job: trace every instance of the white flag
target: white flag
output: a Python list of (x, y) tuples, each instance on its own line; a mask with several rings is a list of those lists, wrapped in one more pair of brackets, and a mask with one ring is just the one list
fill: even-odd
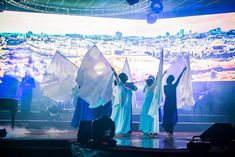
[(78, 95), (88, 103), (90, 108), (96, 108), (102, 105), (104, 105), (111, 100), (112, 96), (112, 88), (113, 72), (109, 63), (98, 49), (96, 46), (93, 46), (86, 54), (83, 59), (80, 66), (76, 80), (80, 87), (78, 94)]
[(129, 64), (128, 60), (126, 57), (123, 67), (122, 72), (126, 74), (128, 77), (131, 82), (132, 80), (132, 76)]
[(65, 101), (70, 100), (72, 92), (72, 88), (75, 87), (76, 83), (75, 78), (76, 78), (76, 74), (79, 68), (75, 65), (64, 56), (58, 52), (56, 52), (52, 59), (50, 64), (48, 67), (47, 71), (44, 75), (41, 83), (40, 84), (44, 95), (54, 100), (55, 101)]
[(177, 94), (177, 103), (179, 108), (188, 108), (192, 107), (195, 103), (193, 96), (192, 83), (192, 78), (190, 62), (189, 55), (188, 53), (185, 57), (185, 59), (187, 70), (186, 69), (185, 74), (181, 81), (181, 82), (178, 86), (178, 91), (176, 91), (180, 94)]
[[(122, 71), (123, 73), (127, 74), (127, 75), (129, 79), (129, 81), (133, 82), (131, 81), (133, 81), (131, 72), (129, 64), (128, 59), (126, 58), (124, 63)], [(135, 91), (132, 95), (132, 106), (133, 106), (137, 107), (136, 97), (136, 93)]]
[(163, 51), (162, 49), (160, 56), (160, 60), (158, 69), (156, 86), (154, 91), (154, 95), (150, 106), (149, 109), (148, 114), (153, 117), (155, 118), (157, 116), (158, 118), (158, 110), (161, 102), (162, 92), (162, 85), (163, 69)]
[[(169, 75), (173, 75), (175, 78), (174, 83), (177, 79), (185, 66), (187, 67), (187, 68), (182, 77), (177, 87), (176, 93), (177, 99), (177, 108), (186, 108), (191, 107), (195, 103), (194, 101), (192, 87), (192, 81), (191, 70), (189, 58), (187, 55), (186, 59), (186, 61), (184, 57), (179, 58), (175, 63), (171, 65), (169, 69), (167, 71), (166, 77), (164, 77), (163, 82), (164, 85), (166, 83), (166, 79)], [(165, 96), (164, 94), (164, 98), (165, 100)]]

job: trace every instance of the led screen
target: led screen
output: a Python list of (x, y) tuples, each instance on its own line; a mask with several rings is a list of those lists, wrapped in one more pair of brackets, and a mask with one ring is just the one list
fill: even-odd
[[(235, 13), (218, 14), (164, 19), (159, 19), (155, 24), (147, 24), (146, 20), (141, 20), (110, 18), (90, 17), (35, 13), (11, 12), (5, 11), (0, 13), (0, 78), (6, 71), (21, 80), (26, 71), (30, 71), (32, 75), (36, 80), (39, 85), (54, 55), (57, 51), (73, 63), (79, 68), (81, 61), (88, 50), (94, 45), (100, 50), (108, 61), (118, 72), (122, 71), (126, 59), (128, 59), (132, 76), (132, 80), (137, 83), (138, 89), (136, 94), (137, 100), (137, 108), (141, 106), (144, 97), (143, 90), (144, 82), (148, 75), (156, 75), (158, 68), (161, 48), (164, 50), (164, 70), (166, 70), (180, 58), (185, 55), (189, 54), (190, 58), (193, 86), (194, 98), (197, 104), (210, 104), (206, 99), (205, 93), (216, 93), (215, 98), (225, 97), (221, 93), (224, 83), (220, 84), (216, 83), (225, 81), (229, 83), (228, 87), (232, 87), (232, 83), (235, 79)], [(41, 95), (35, 91), (34, 96), (35, 102)], [(212, 102), (214, 105), (220, 101)], [(232, 102), (227, 97), (226, 101)], [(218, 86), (218, 90), (213, 89)]]
[(0, 14), (0, 34), (1, 38), (0, 43), (0, 76), (7, 70), (16, 75), (17, 77), (22, 78), (26, 70), (30, 71), (36, 79), (40, 82), (43, 74), (46, 70), (55, 52), (58, 51), (79, 67), (83, 57), (90, 47), (95, 44), (113, 66), (120, 72), (122, 68), (126, 57), (129, 62), (134, 81), (144, 81), (149, 74), (156, 74), (158, 67), (160, 49), (164, 48), (164, 69), (166, 69), (180, 57), (188, 53), (190, 54), (193, 81), (231, 80), (235, 80), (235, 24), (235, 13), (208, 15), (177, 18), (160, 19), (154, 24), (149, 24), (144, 20), (139, 20), (91, 17), (31, 13), (12, 12), (5, 11)]

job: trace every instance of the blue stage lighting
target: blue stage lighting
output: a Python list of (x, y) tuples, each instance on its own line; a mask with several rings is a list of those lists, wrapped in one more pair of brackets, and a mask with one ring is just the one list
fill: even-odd
[(163, 11), (163, 7), (162, 0), (152, 0), (152, 2), (150, 6), (151, 12), (155, 14), (159, 14)]
[(148, 24), (152, 24), (156, 22), (158, 18), (158, 15), (163, 11), (163, 7), (162, 0), (151, 0), (151, 3), (148, 9), (147, 16), (147, 22)]
[(139, 0), (126, 0), (129, 5), (133, 5), (139, 2)]
[(148, 24), (152, 24), (156, 22), (157, 20), (157, 15), (152, 13), (148, 13), (147, 16), (147, 22)]

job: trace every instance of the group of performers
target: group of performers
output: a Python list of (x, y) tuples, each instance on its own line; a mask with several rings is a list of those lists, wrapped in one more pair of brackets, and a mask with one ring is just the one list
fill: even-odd
[(25, 113), (29, 113), (31, 108), (32, 99), (33, 93), (33, 88), (35, 88), (35, 81), (33, 77), (31, 75), (29, 71), (27, 71), (26, 70), (25, 75), (22, 79), (22, 81), (20, 81), (13, 75), (11, 75), (7, 70), (2, 77), (0, 79), (0, 98), (10, 98), (18, 100), (20, 100), (21, 108), (21, 112)]
[[(124, 136), (131, 133), (132, 129), (131, 125), (132, 121), (132, 92), (137, 91), (137, 86), (133, 82), (129, 82), (127, 74), (123, 73), (117, 74), (114, 68), (112, 68), (115, 78), (114, 85), (115, 83), (115, 96), (113, 100), (105, 105), (98, 107), (98, 109), (90, 109), (88, 103), (78, 96), (76, 98), (76, 107), (74, 115), (71, 124), (74, 127), (78, 127), (80, 120), (92, 120), (97, 117), (95, 113), (104, 112), (98, 115), (109, 116), (115, 123), (115, 131), (116, 135), (120, 135)], [(163, 121), (162, 126), (167, 133), (168, 137), (173, 137), (174, 127), (178, 119), (177, 114), (177, 110), (176, 89), (182, 76), (186, 69), (185, 67), (180, 74), (174, 84), (173, 82), (175, 79), (173, 75), (169, 75), (166, 80), (166, 85), (164, 85), (164, 89), (165, 99), (163, 114)], [(153, 76), (149, 76), (146, 80), (146, 84), (143, 91), (145, 95), (142, 109), (141, 113), (140, 118), (139, 130), (146, 134), (150, 137), (156, 137), (159, 132), (159, 121), (155, 121), (153, 117), (148, 114), (149, 109), (151, 103), (154, 96), (154, 90), (156, 87), (156, 83), (158, 78)], [(162, 77), (166, 74), (166, 70), (162, 76)], [(157, 125), (158, 129), (153, 128)], [(99, 110), (100, 107), (104, 108)], [(78, 87), (74, 89), (79, 89)]]
[[(131, 133), (132, 129), (131, 125), (132, 123), (132, 92), (137, 91), (137, 87), (134, 82), (129, 81), (128, 75), (123, 72), (117, 74), (114, 68), (109, 65), (111, 69), (109, 73), (114, 75), (113, 88), (114, 93), (113, 99), (107, 99), (102, 105), (90, 107), (90, 104), (78, 94), (81, 88), (79, 83), (77, 81), (77, 86), (73, 90), (73, 101), (76, 106), (73, 118), (71, 124), (74, 128), (78, 127), (81, 120), (88, 120), (90, 121), (102, 116), (111, 117), (115, 124), (115, 134), (125, 135)], [(166, 72), (166, 70), (162, 75), (158, 75), (155, 77), (151, 75), (145, 80), (146, 84), (143, 91), (144, 93), (144, 100), (142, 106), (142, 110), (140, 116), (139, 130), (151, 137), (157, 136), (159, 132), (159, 125), (158, 114), (155, 114), (155, 117), (149, 114), (149, 111), (153, 108), (150, 108), (154, 98), (154, 94), (156, 94), (156, 86), (159, 86), (159, 78), (161, 81)], [(174, 127), (178, 120), (177, 111), (177, 105), (176, 90), (182, 76), (186, 69), (186, 67), (182, 69), (180, 74), (174, 84), (175, 77), (169, 74), (166, 80), (166, 85), (164, 85), (164, 91), (165, 99), (163, 109), (163, 120), (162, 127), (166, 130), (168, 137), (173, 137)], [(21, 97), (21, 112), (29, 113), (32, 100), (32, 93), (35, 86), (35, 82), (28, 71), (25, 75), (21, 81), (20, 86), (22, 90)], [(97, 89), (103, 89), (105, 84), (107, 85), (106, 88), (112, 87), (103, 82), (97, 83), (100, 77), (97, 73), (97, 81), (93, 81), (93, 77), (90, 78), (90, 82), (94, 83), (90, 87), (96, 86), (94, 85), (99, 84), (99, 88), (98, 86)], [(98, 57), (103, 55), (95, 55), (99, 51), (88, 51), (92, 52), (87, 62), (85, 67), (89, 66), (93, 69), (93, 65), (89, 65), (91, 59), (96, 59), (93, 55)], [(10, 88), (6, 85), (8, 75), (7, 74), (2, 78), (0, 79), (1, 83), (1, 88), (3, 87)], [(92, 97), (89, 90), (93, 90), (89, 88), (88, 89), (84, 83), (82, 87), (85, 87), (86, 91), (88, 97)], [(162, 67), (160, 72), (162, 73), (163, 67), (163, 50), (162, 52), (160, 62), (162, 66), (158, 67)], [(100, 92), (103, 96), (109, 94), (105, 91), (92, 92), (96, 94)], [(86, 79), (86, 78), (91, 76), (89, 72), (86, 77), (82, 78), (82, 84)], [(102, 77), (101, 81), (105, 81), (105, 76)], [(8, 83), (13, 85), (13, 80)], [(159, 107), (154, 109), (158, 112)], [(86, 69), (82, 72), (90, 71)], [(105, 61), (105, 57), (103, 62), (109, 64)]]

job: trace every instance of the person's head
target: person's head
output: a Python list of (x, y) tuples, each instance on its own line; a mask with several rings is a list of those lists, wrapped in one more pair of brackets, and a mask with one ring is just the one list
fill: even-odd
[(172, 84), (172, 83), (174, 80), (175, 79), (173, 75), (169, 75), (167, 78), (166, 83), (168, 84)]
[(155, 79), (154, 76), (150, 75), (149, 74), (148, 79), (150, 79), (154, 80)]
[(118, 76), (123, 83), (126, 83), (127, 79), (128, 81), (128, 76), (124, 73), (120, 73), (119, 76)]
[(25, 77), (26, 76), (30, 77), (31, 75), (30, 71), (28, 69), (25, 73)]
[(146, 84), (149, 86), (151, 86), (154, 82), (154, 76), (150, 75), (146, 80)]

